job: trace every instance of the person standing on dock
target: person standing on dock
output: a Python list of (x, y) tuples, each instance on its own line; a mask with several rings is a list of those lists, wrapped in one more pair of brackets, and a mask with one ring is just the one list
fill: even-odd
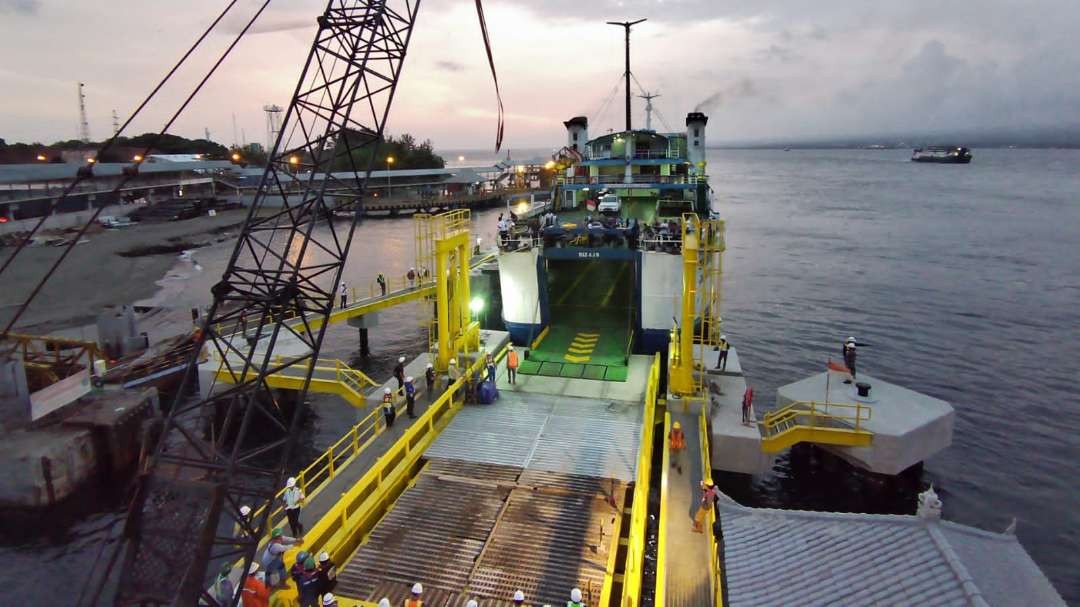
[(333, 590), (336, 585), (336, 576), (337, 574), (336, 565), (330, 558), (329, 554), (323, 550), (319, 555), (317, 570), (320, 581), (320, 588), (319, 593), (324, 595), (324, 606), (325, 604), (326, 596), (330, 596), (332, 601), (333, 595), (329, 593)]
[(425, 371), (425, 379), (427, 391), (429, 398), (429, 402), (433, 401), (435, 397), (435, 389), (436, 375), (433, 364), (428, 362)]
[(394, 406), (393, 393), (390, 388), (384, 388), (382, 407), (387, 430), (392, 427), (396, 414)]
[(295, 477), (288, 477), (283, 497), (287, 518), (291, 533), (295, 536), (300, 538), (303, 534), (303, 526), (300, 520), (300, 510), (305, 498), (304, 492), (297, 485)]
[(415, 281), (417, 274), (415, 268), (410, 267), (406, 275), (406, 277), (409, 283), (410, 288), (415, 287)]
[(494, 384), (496, 380), (497, 367), (495, 362), (491, 353), (487, 353), (485, 358), (486, 380)]
[(381, 296), (387, 296), (387, 284), (385, 276), (381, 273), (379, 273), (376, 280), (381, 292)]
[(723, 372), (726, 371), (726, 366), (730, 345), (725, 335), (721, 335), (717, 347), (719, 354), (715, 369)]
[(271, 533), (271, 539), (264, 551), (262, 558), (262, 566), (266, 571), (266, 586), (271, 587), (285, 582), (286, 570), (284, 562), (284, 555), (290, 545), (302, 545), (303, 540), (285, 536), (280, 528), (274, 528)]
[(423, 587), (421, 583), (417, 582), (411, 587), (411, 597), (404, 602), (405, 607), (423, 607), (423, 602), (422, 597), (423, 591)]
[(313, 558), (309, 555), (305, 560), (303, 564), (303, 572), (297, 584), (300, 603), (300, 607), (318, 607), (319, 599), (320, 579), (318, 575), (316, 564)]
[(396, 366), (394, 367), (393, 374), (398, 383), (397, 387), (399, 391), (402, 389), (404, 383), (405, 375), (404, 364), (406, 360), (404, 356), (399, 356)]
[(851, 378), (842, 382), (846, 384), (851, 384), (856, 377), (856, 341), (854, 337), (848, 337), (842, 348), (842, 352), (845, 364), (849, 371)]
[(707, 513), (712, 510), (719, 496), (719, 492), (711, 478), (707, 478), (700, 483), (701, 493), (702, 491), (698, 509), (694, 517), (692, 530), (696, 533), (703, 533), (703, 524), (706, 519)]
[(507, 356), (507, 365), (506, 363), (509, 384), (516, 384), (516, 375), (519, 364), (519, 359), (517, 354), (512, 345), (508, 347)]
[(406, 408), (407, 414), (410, 419), (415, 419), (416, 417), (415, 412), (414, 414), (416, 389), (414, 383), (414, 379), (411, 375), (405, 378), (404, 390), (406, 401)]
[(742, 423), (745, 425), (749, 425), (753, 422), (752, 409), (753, 390), (752, 386), (748, 386), (744, 392), (742, 403)]
[(345, 309), (347, 302), (347, 289), (346, 284), (343, 280), (340, 284), (339, 292), (340, 294), (340, 307)]
[(225, 563), (218, 575), (213, 586), (214, 597), (221, 605), (230, 605), (235, 595), (235, 588), (229, 576), (232, 571), (232, 563)]
[(259, 564), (253, 561), (249, 567), (248, 574), (244, 580), (241, 600), (241, 604), (245, 607), (269, 607), (270, 592), (267, 585), (258, 579), (256, 573), (259, 568)]

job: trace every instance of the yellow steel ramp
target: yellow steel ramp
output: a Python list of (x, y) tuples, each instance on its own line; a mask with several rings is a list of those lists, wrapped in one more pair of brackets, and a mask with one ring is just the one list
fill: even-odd
[[(364, 390), (378, 385), (374, 380), (340, 360), (320, 360), (315, 366), (308, 389), (312, 392), (337, 395), (359, 409), (366, 407), (368, 402), (364, 394)], [(265, 380), (271, 388), (298, 390), (302, 388), (306, 369), (302, 367), (291, 367), (279, 372), (268, 375)], [(221, 365), (216, 374), (217, 381), (234, 384), (239, 381), (239, 371)], [(253, 370), (248, 370), (248, 379), (253, 378), (258, 374)]]
[(767, 453), (777, 453), (801, 442), (850, 447), (866, 447), (872, 444), (873, 433), (864, 428), (863, 424), (870, 419), (872, 412), (868, 405), (841, 403), (820, 403), (808, 401), (798, 401), (776, 410), (766, 413), (759, 427), (762, 434), (762, 450)]
[[(703, 416), (691, 413), (669, 412), (665, 417), (665, 435), (661, 481), (660, 524), (657, 549), (656, 605), (698, 607), (714, 605), (714, 598), (719, 596), (713, 574), (715, 570), (711, 512), (704, 524), (702, 533), (694, 532), (692, 528), (694, 515), (700, 505), (700, 482), (711, 473), (708, 462), (708, 445)], [(686, 449), (677, 452), (670, 451), (670, 431), (675, 422), (680, 423), (686, 438)]]

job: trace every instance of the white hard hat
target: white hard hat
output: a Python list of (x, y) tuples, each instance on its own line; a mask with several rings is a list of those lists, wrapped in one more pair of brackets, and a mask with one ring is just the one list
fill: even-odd
[(240, 514), (245, 517), (249, 515), (251, 513), (251, 509), (250, 507), (246, 505), (242, 505), (239, 510)]
[(423, 593), (423, 587), (421, 583), (417, 582), (412, 586), (411, 590), (412, 594), (414, 594), (418, 595)]
[(427, 368), (433, 368), (433, 363), (429, 363), (431, 362), (427, 363)]
[(582, 591), (578, 588), (573, 588), (571, 592), (571, 601), (578, 602), (582, 601)]
[(289, 477), (286, 482), (286, 486), (289, 488), (295, 487), (296, 483), (296, 481), (295, 477)]
[(322, 605), (326, 606), (330, 606), (334, 604), (335, 598), (333, 594), (328, 592), (323, 597), (322, 601)]
[(478, 607), (478, 603), (476, 600), (472, 599), (466, 603), (466, 607)]
[(720, 338), (721, 340), (725, 340), (727, 339), (726, 335), (722, 334), (721, 336), (720, 334)]
[(414, 378), (411, 376), (407, 376), (405, 380), (408, 383), (410, 383), (414, 381)]
[(325, 562), (329, 560), (329, 554), (324, 551), (320, 553), (319, 557), (318, 557), (320, 562)]
[(248, 570), (248, 574), (251, 575), (255, 574), (256, 572), (259, 568), (259, 563), (255, 561), (253, 561), (250, 565)]
[(855, 343), (855, 338), (851, 336), (849, 336), (846, 341), (850, 343)]
[(398, 361), (400, 363), (401, 363), (405, 362), (406, 358), (403, 356), (399, 356)]
[(387, 387), (388, 388), (384, 388), (384, 394), (391, 394), (392, 392), (391, 388)]
[(378, 606), (379, 607), (391, 607), (391, 603), (390, 603), (389, 599), (384, 597), (379, 601)]
[(452, 358), (451, 360), (450, 358), (449, 364), (454, 365), (458, 364), (457, 363), (456, 358)]
[(523, 591), (519, 590), (518, 590), (514, 593), (513, 598), (513, 600), (518, 601), (524, 601), (525, 597)]

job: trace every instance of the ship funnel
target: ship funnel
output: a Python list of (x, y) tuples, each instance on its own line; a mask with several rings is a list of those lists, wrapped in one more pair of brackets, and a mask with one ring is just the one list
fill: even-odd
[(588, 140), (588, 119), (583, 116), (576, 116), (564, 122), (567, 131), (567, 147), (584, 155), (586, 144)]
[(705, 154), (706, 144), (705, 129), (709, 118), (702, 112), (692, 112), (687, 114), (686, 118), (687, 158), (691, 165), (690, 172), (696, 174), (705, 174)]

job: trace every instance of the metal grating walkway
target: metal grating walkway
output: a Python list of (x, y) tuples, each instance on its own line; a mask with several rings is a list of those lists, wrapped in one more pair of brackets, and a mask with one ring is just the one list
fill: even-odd
[(472, 597), (484, 605), (509, 605), (515, 591), (521, 589), (533, 604), (561, 604), (571, 587), (581, 587), (593, 604), (599, 598), (617, 513), (621, 511), (625, 487), (623, 481), (555, 473), (492, 464), (433, 458), (355, 554), (343, 567), (336, 592), (342, 596), (374, 602), (385, 596), (398, 603), (406, 597), (410, 586), (418, 581), (425, 585), (425, 603), (440, 605), (463, 605)]
[(594, 399), (553, 396), (503, 390), (496, 404), (471, 406), (461, 411), (428, 450), (430, 456), (511, 466), (592, 477), (614, 478), (628, 482), (634, 479), (641, 428), (641, 405)]

